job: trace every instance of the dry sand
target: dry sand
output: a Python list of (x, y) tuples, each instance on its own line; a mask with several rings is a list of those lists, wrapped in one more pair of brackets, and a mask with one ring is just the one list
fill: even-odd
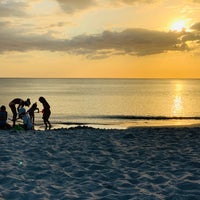
[(0, 131), (0, 199), (55, 199), (92, 199), (121, 199), (125, 200), (130, 199), (200, 199), (200, 128), (196, 127), (163, 127), (133, 128), (125, 130), (108, 130), (83, 127), (52, 130), (48, 131), (16, 131), (12, 130), (6, 131)]

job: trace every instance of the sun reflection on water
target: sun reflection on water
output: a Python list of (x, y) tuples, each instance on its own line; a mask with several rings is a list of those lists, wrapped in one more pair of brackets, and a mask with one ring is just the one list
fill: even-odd
[(173, 108), (173, 114), (177, 116), (177, 115), (182, 113), (183, 108), (182, 103), (182, 97), (177, 95), (177, 96), (174, 97)]
[(174, 96), (173, 101), (173, 106), (172, 108), (174, 117), (175, 116), (180, 116), (183, 112), (183, 101), (182, 97), (183, 85), (180, 83), (176, 83), (178, 84), (175, 84)]

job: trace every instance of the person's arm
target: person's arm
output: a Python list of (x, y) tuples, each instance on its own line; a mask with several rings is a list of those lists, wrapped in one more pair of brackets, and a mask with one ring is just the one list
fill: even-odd
[(19, 109), (23, 107), (24, 107), (24, 102), (25, 101), (21, 100), (17, 108), (18, 113), (19, 111)]
[(21, 106), (20, 103), (17, 107), (17, 108), (18, 113)]

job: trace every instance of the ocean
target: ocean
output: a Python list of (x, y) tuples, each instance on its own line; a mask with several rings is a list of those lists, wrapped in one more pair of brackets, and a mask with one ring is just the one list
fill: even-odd
[[(0, 104), (6, 106), (10, 120), (12, 117), (10, 109), (8, 105), (11, 100), (17, 97), (23, 99), (30, 98), (32, 103), (37, 102), (40, 110), (42, 110), (42, 106), (38, 99), (41, 96), (45, 96), (51, 107), (51, 115), (50, 120), (55, 127), (68, 127), (82, 125), (103, 128), (126, 128), (134, 126), (181, 125), (196, 124), (200, 123), (200, 79), (77, 79), (47, 79), (25, 78), (0, 78), (0, 85), (1, 90), (0, 97)], [(36, 125), (42, 125), (42, 113), (36, 113)]]

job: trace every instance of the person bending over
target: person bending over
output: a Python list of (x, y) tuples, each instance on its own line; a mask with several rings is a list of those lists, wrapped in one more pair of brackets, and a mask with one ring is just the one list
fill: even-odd
[[(26, 101), (25, 101), (20, 98), (16, 98), (12, 100), (9, 104), (9, 106), (11, 110), (13, 115), (13, 120), (12, 118), (13, 124), (13, 128), (15, 125), (17, 117), (17, 113), (19, 112), (19, 109), (25, 106), (28, 106), (29, 107), (31, 103), (29, 98), (28, 97)], [(16, 105), (18, 105), (17, 107), (16, 109)]]

